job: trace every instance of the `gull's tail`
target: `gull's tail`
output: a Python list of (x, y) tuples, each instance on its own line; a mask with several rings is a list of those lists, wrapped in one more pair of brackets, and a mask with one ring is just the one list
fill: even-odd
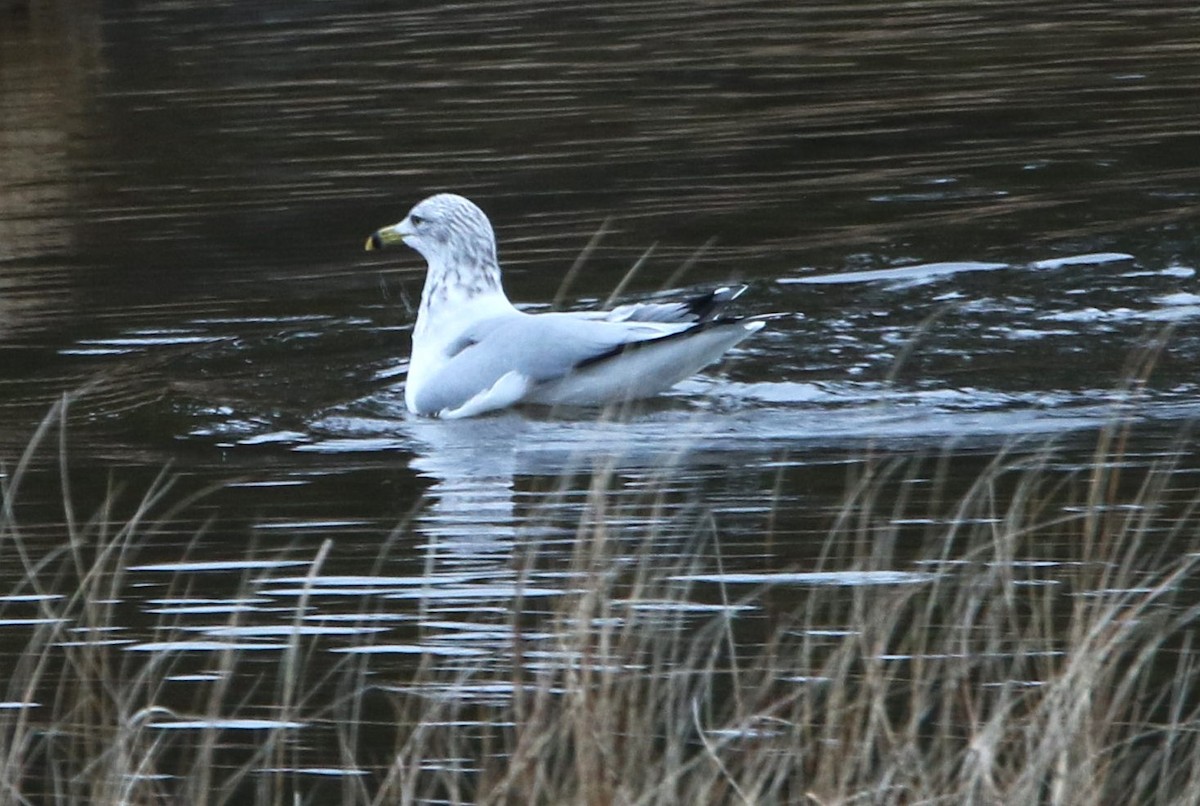
[(629, 342), (580, 363), (566, 376), (530, 391), (523, 401), (548, 405), (591, 405), (618, 400), (633, 400), (652, 396), (664, 391), (716, 361), (727, 351), (765, 326), (766, 318), (723, 318), (704, 321), (678, 332), (651, 339)]

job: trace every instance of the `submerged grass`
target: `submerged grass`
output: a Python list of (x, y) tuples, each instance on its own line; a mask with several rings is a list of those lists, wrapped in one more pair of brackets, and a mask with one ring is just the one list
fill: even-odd
[[(20, 517), (23, 478), (64, 415), (65, 402), (48, 416), (0, 487), (0, 563), (21, 570), (7, 595), (36, 601), (39, 613), (20, 648), (5, 640), (0, 739), (0, 801), (11, 803), (518, 803), (657, 804), (700, 803), (1188, 803), (1200, 801), (1199, 692), (1193, 631), (1200, 609), (1193, 552), (1179, 552), (1199, 527), (1196, 490), (1180, 489), (1175, 459), (1165, 458), (1130, 475), (1120, 426), (1103, 431), (1087, 472), (1061, 473), (1053, 449), (1000, 451), (979, 475), (961, 484), (943, 459), (865, 462), (829, 523), (824, 550), (810, 565), (741, 576), (723, 573), (721, 530), (698, 501), (688, 510), (696, 525), (687, 543), (661, 528), (670, 475), (632, 490), (616, 484), (611, 468), (592, 471), (581, 503), (560, 506), (580, 485), (567, 479), (526, 516), (509, 561), (514, 588), (457, 617), (490, 636), (485, 650), (452, 652), (427, 639), (444, 614), (422, 599), (410, 663), (397, 664), (385, 632), (357, 634), (350, 652), (333, 653), (304, 631), (312, 595), (334, 546), (259, 550), (257, 557), (307, 558), (273, 649), (238, 642), (244, 616), (234, 610), (217, 650), (130, 651), (130, 641), (198, 641), (174, 615), (149, 624), (128, 605), (130, 559), (173, 525), (195, 498), (174, 495), (169, 472), (145, 488), (131, 514), (110, 503), (85, 518), (74, 512), (62, 442), (62, 541), (39, 554)], [(225, 586), (247, 601), (263, 595), (259, 571)], [(170, 681), (198, 673), (205, 680), (181, 700)], [(357, 625), (378, 624), (380, 599), (364, 600)], [(785, 515), (774, 514), (771, 541), (789, 540)], [(378, 567), (411, 522), (381, 541)], [(168, 588), (185, 592), (195, 582), (180, 570)], [(568, 538), (569, 552), (548, 551)]]

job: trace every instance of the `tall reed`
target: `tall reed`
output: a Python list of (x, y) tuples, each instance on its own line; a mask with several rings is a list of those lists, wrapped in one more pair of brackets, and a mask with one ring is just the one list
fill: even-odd
[[(561, 503), (579, 484), (567, 478), (527, 514), (510, 560), (516, 590), (473, 616), (500, 638), (491, 651), (446, 659), (432, 652), (401, 668), (384, 654), (320, 652), (302, 629), (308, 595), (295, 596), (283, 647), (270, 661), (233, 647), (207, 656), (212, 682), (185, 705), (169, 696), (167, 679), (193, 668), (186, 652), (130, 652), (106, 638), (130, 629), (126, 599), (130, 559), (195, 503), (164, 473), (141, 493), (133, 512), (117, 518), (112, 504), (81, 517), (73, 508), (65, 443), (60, 443), (63, 541), (38, 555), (19, 514), (23, 482), (35, 452), (45, 451), (64, 414), (61, 405), (48, 416), (0, 487), (0, 562), (21, 569), (9, 594), (31, 596), (41, 615), (20, 650), (6, 650), (0, 730), (0, 798), (12, 803), (511, 803), (662, 804), (695, 803), (1190, 803), (1200, 800), (1197, 667), (1192, 633), (1200, 608), (1193, 577), (1199, 552), (1180, 552), (1200, 527), (1197, 492), (1179, 486), (1178, 456), (1129, 472), (1123, 427), (1104, 429), (1088, 468), (1064, 475), (1054, 447), (1012, 446), (963, 485), (943, 457), (864, 461), (828, 526), (823, 552), (813, 563), (746, 577), (723, 573), (721, 521), (696, 500), (682, 510), (695, 526), (687, 544), (663, 527), (671, 477), (625, 489), (611, 467), (592, 471), (582, 503), (565, 510)], [(222, 725), (237, 717), (265, 719), (253, 742), (231, 742)], [(326, 542), (313, 553), (301, 587), (311, 589), (336, 547)], [(163, 615), (152, 631), (158, 642), (189, 638), (184, 626)], [(775, 542), (791, 539), (781, 515), (765, 520)], [(381, 541), (379, 568), (395, 538), (414, 528), (408, 520)], [(530, 597), (547, 579), (559, 580), (558, 594)], [(250, 598), (260, 583), (248, 572), (237, 587)], [(315, 780), (313, 758), (342, 775)], [(357, 638), (367, 650), (382, 633)]]

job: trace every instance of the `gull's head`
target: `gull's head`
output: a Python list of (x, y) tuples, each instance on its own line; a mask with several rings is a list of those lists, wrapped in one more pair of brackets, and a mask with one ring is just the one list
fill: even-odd
[(380, 229), (368, 238), (365, 249), (371, 250), (402, 242), (420, 253), (432, 267), (463, 267), (478, 266), (489, 270), (496, 265), (496, 248), (494, 231), (487, 217), (479, 207), (464, 197), (454, 194), (445, 193), (428, 197), (413, 207), (406, 217), (397, 224)]

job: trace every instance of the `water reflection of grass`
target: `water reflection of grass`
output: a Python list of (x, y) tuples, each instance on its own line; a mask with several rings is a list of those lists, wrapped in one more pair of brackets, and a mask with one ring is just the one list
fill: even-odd
[[(916, 472), (914, 462), (872, 462), (849, 487), (820, 559), (808, 568), (767, 569), (753, 577), (722, 573), (716, 528), (699, 528), (693, 542), (666, 552), (652, 524), (630, 536), (631, 511), (650, 524), (663, 490), (618, 491), (604, 472), (594, 475), (565, 566), (532, 537), (512, 558), (522, 583), (500, 613), (481, 608), (475, 623), (501, 638), (486, 651), (449, 652), (428, 642), (401, 678), (377, 632), (363, 631), (352, 652), (328, 653), (303, 629), (311, 592), (333, 544), (322, 545), (287, 613), (266, 644), (236, 608), (229, 612), (224, 650), (131, 652), (123, 639), (198, 642), (171, 614), (147, 625), (129, 612), (126, 567), (139, 545), (167, 532), (188, 501), (173, 501), (168, 476), (149, 487), (133, 515), (74, 514), (64, 489), (63, 540), (56, 550), (36, 555), (17, 512), (28, 459), (57, 423), (52, 413), (22, 461), (4, 478), (0, 560), (23, 570), (9, 595), (36, 602), (40, 612), (21, 651), (6, 651), (0, 778), (7, 802), (115, 803), (207, 802), (314, 803), (507, 802), (536, 803), (1161, 803), (1186, 801), (1200, 790), (1197, 673), (1191, 630), (1200, 608), (1187, 585), (1198, 555), (1177, 550), (1197, 527), (1195, 490), (1183, 490), (1170, 460), (1122, 478), (1125, 444), (1118, 428), (1101, 434), (1091, 466), (1070, 477), (1051, 472), (1053, 451), (1002, 453), (964, 489), (944, 472)], [(531, 536), (553, 534), (554, 508), (530, 514)], [(182, 701), (169, 682), (190, 675), (204, 680)], [(232, 599), (260, 596), (247, 570)], [(548, 580), (561, 592), (535, 599), (520, 594)], [(358, 625), (388, 623), (364, 606)], [(195, 584), (181, 571), (171, 588)]]

